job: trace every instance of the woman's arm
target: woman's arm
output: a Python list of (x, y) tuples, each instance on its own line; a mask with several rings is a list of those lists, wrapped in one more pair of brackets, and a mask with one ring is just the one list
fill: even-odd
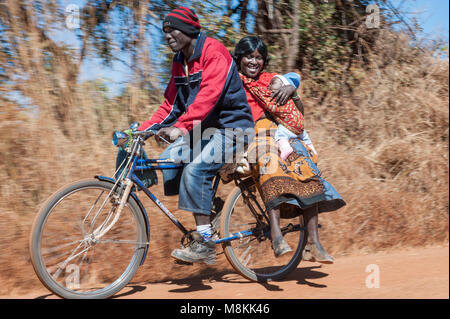
[(273, 101), (274, 99), (276, 103), (280, 105), (284, 105), (288, 100), (288, 99), (292, 97), (296, 91), (295, 87), (291, 85), (284, 85), (284, 86), (277, 90), (272, 93), (271, 98)]
[[(300, 85), (301, 78), (299, 74), (292, 72), (282, 75), (282, 77), (289, 83), (285, 85), (277, 91), (272, 94), (272, 99), (275, 99), (275, 102), (281, 105), (285, 104), (289, 98), (293, 98), (297, 95), (296, 91)], [(303, 106), (300, 100), (299, 105), (296, 101), (296, 106), (303, 115)]]
[(292, 99), (294, 102), (297, 108), (301, 113), (304, 117), (304, 107), (302, 102), (299, 96), (298, 95), (297, 93), (296, 95), (292, 97)]

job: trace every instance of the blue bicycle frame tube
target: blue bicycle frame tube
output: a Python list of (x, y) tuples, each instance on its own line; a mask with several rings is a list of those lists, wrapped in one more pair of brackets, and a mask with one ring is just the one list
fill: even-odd
[[(135, 156), (128, 175), (128, 178), (132, 180), (161, 210), (185, 235), (188, 231), (164, 205), (158, 199), (143, 183), (135, 174), (134, 171), (147, 170), (179, 169), (185, 165), (176, 163), (170, 160), (141, 159)], [(233, 234), (228, 237), (219, 239), (214, 242), (217, 244), (227, 242), (241, 238), (252, 236), (254, 232), (251, 230), (245, 230)], [(213, 185), (214, 194), (215, 196), (220, 180), (220, 179), (217, 175)]]
[(230, 241), (241, 238), (247, 237), (253, 235), (253, 231), (249, 230), (245, 230), (247, 231), (243, 231), (236, 233), (235, 232), (232, 236), (220, 239), (215, 241), (216, 244), (222, 243)]
[(131, 180), (139, 186), (144, 192), (169, 218), (184, 234), (188, 233), (188, 232), (184, 227), (175, 217), (147, 188), (145, 186), (134, 173), (131, 176)]

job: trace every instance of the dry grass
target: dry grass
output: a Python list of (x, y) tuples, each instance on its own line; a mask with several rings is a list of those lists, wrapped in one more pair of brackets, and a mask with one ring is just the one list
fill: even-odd
[[(347, 206), (337, 212), (320, 215), (321, 236), (324, 246), (334, 255), (363, 253), (406, 246), (421, 246), (448, 243), (448, 127), (449, 121), (448, 98), (448, 60), (435, 59), (431, 52), (412, 50), (407, 44), (408, 40), (397, 34), (385, 33), (374, 54), (372, 68), (360, 76), (359, 84), (345, 96), (329, 95), (321, 104), (313, 99), (305, 99), (308, 130), (320, 155), (319, 166), (323, 174), (335, 187), (347, 202)], [(68, 115), (70, 137), (64, 136), (61, 132), (59, 123), (46, 114), (30, 116), (9, 105), (1, 112), (0, 177), (3, 182), (0, 193), (0, 230), (2, 237), (0, 244), (0, 294), (5, 294), (12, 289), (27, 290), (40, 284), (33, 273), (28, 252), (28, 236), (33, 218), (40, 204), (59, 187), (76, 179), (89, 178), (97, 174), (112, 175), (114, 168), (116, 151), (110, 143), (110, 131), (124, 128), (129, 124), (130, 114), (124, 117), (119, 101), (111, 101), (99, 108), (98, 92), (88, 87), (80, 87), (76, 95), (77, 105)], [(152, 240), (148, 261), (138, 273), (136, 280), (153, 281), (175, 279), (189, 271), (193, 272), (204, 271), (204, 267), (195, 266), (188, 269), (172, 264), (169, 256), (171, 249), (178, 245), (179, 234), (171, 223), (147, 200), (143, 200), (150, 215)], [(186, 226), (194, 227), (191, 215), (176, 210), (176, 197), (165, 201)], [(143, 119), (151, 112), (149, 108), (133, 108), (132, 117)], [(157, 197), (162, 198), (162, 186), (153, 187)], [(229, 267), (224, 260), (217, 267)], [(157, 153), (161, 151), (152, 144)], [(309, 85), (306, 79), (304, 87)]]
[(334, 253), (349, 253), (356, 250), (372, 251), (401, 246), (426, 245), (448, 241), (448, 132), (449, 126), (448, 91), (448, 61), (434, 58), (431, 53), (405, 49), (406, 38), (398, 34), (385, 33), (381, 35), (383, 42), (376, 46), (380, 52), (374, 52), (372, 68), (350, 95), (342, 97), (330, 96), (320, 106), (308, 101), (311, 136), (316, 144), (320, 156), (319, 167), (332, 184), (336, 186), (348, 205), (337, 213), (322, 216), (322, 238)]

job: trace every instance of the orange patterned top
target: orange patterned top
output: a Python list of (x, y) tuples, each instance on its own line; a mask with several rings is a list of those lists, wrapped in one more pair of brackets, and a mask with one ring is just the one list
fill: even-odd
[(298, 135), (302, 133), (304, 129), (304, 118), (301, 112), (297, 108), (293, 100), (289, 99), (284, 105), (279, 105), (274, 101), (271, 100), (272, 91), (253, 79), (249, 78), (242, 74), (240, 76), (245, 88), (252, 93), (252, 95), (261, 103), (259, 103), (263, 108), (271, 113), (277, 123), (281, 124), (294, 133)]

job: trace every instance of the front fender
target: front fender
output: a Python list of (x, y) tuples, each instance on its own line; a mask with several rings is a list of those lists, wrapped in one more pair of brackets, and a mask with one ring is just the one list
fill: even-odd
[[(150, 225), (148, 220), (148, 216), (144, 206), (143, 205), (137, 195), (133, 192), (129, 193), (137, 203), (143, 216), (145, 222), (146, 230), (147, 243), (145, 249), (144, 254), (140, 263), (141, 266), (144, 263), (148, 250), (150, 238)], [(117, 183), (115, 179), (109, 177), (96, 175), (95, 178), (101, 181), (108, 182), (112, 184), (113, 184)]]

